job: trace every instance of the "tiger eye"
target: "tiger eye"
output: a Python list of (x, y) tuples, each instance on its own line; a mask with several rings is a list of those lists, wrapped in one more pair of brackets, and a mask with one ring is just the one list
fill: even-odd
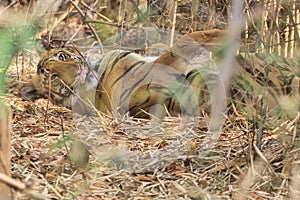
[(49, 70), (47, 69), (41, 68), (40, 71), (40, 73), (47, 77), (49, 76)]
[(61, 52), (60, 52), (56, 54), (56, 57), (61, 61), (65, 61), (67, 59), (67, 55), (65, 53)]
[(58, 78), (58, 74), (55, 73), (51, 75), (51, 79), (54, 80), (57, 78)]

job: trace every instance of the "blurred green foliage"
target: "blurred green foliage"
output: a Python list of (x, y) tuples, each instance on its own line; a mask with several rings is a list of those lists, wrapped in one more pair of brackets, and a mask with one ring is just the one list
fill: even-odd
[(23, 24), (21, 25), (14, 25), (4, 26), (0, 27), (0, 93), (2, 96), (5, 92), (5, 80), (6, 72), (13, 58), (19, 50), (32, 47), (32, 39), (36, 31), (35, 30), (34, 26), (30, 24)]

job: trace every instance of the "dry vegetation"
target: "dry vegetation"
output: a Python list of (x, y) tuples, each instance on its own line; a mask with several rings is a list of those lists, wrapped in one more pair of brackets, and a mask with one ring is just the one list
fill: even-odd
[[(262, 135), (262, 144), (259, 149), (256, 145), (256, 139), (260, 128), (237, 111), (233, 113), (228, 113), (221, 133), (211, 148), (206, 149), (209, 117), (199, 118), (197, 122), (179, 118), (168, 118), (161, 122), (145, 120), (135, 120), (128, 117), (117, 118), (101, 115), (97, 118), (78, 116), (66, 109), (52, 105), (48, 100), (38, 100), (34, 102), (22, 101), (18, 96), (18, 85), (29, 79), (34, 72), (39, 57), (31, 50), (25, 49), (17, 54), (7, 73), (9, 90), (4, 100), (12, 109), (11, 176), (17, 183), (25, 183), (18, 188), (12, 187), (12, 199), (300, 199), (299, 136), (299, 125), (300, 115), (288, 121), (284, 121), (271, 128), (264, 127)], [(3, 10), (1, 14), (25, 11), (39, 17), (34, 26), (37, 30), (36, 38), (41, 39), (45, 46), (58, 46), (62, 44), (74, 45), (85, 50), (96, 49), (112, 49), (110, 36), (122, 31), (124, 37), (114, 43), (131, 50), (144, 51), (153, 44), (162, 42), (160, 37), (154, 37), (141, 27), (170, 28), (182, 33), (215, 28), (226, 29), (232, 11), (228, 1), (179, 1), (176, 5), (169, 1), (56, 1), (49, 1), (49, 7), (38, 1), (1, 1)], [(281, 56), (290, 57), (299, 55), (299, 2), (285, 0), (245, 1), (245, 12), (248, 20), (242, 33), (241, 52), (275, 52)], [(78, 136), (86, 145), (91, 154), (89, 164), (86, 169), (75, 169), (69, 159), (69, 143)], [(35, 50), (41, 47), (36, 45)]]

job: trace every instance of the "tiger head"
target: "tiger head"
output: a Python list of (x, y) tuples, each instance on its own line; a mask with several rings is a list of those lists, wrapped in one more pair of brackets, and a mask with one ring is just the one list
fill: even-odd
[(29, 100), (33, 100), (41, 98), (49, 98), (54, 104), (63, 106), (71, 109), (72, 103), (72, 96), (74, 96), (74, 92), (73, 88), (80, 82), (84, 82), (87, 71), (87, 69), (84, 58), (79, 52), (74, 49), (68, 48), (64, 48), (62, 49), (54, 49), (47, 51), (41, 55), (41, 58), (37, 66), (37, 72), (33, 77), (31, 81), (22, 86), (20, 90), (20, 95), (22, 99)]

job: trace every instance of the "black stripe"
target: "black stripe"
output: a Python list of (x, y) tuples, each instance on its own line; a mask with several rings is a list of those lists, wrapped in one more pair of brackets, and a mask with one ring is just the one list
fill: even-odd
[[(131, 92), (138, 88), (137, 86), (142, 82), (152, 69), (153, 67), (152, 65), (147, 72), (144, 73), (146, 74), (137, 81), (135, 83), (131, 88), (126, 89), (121, 97), (120, 101), (121, 99), (121, 102), (125, 101), (123, 100), (129, 97), (128, 96), (132, 93)], [(149, 87), (151, 83), (149, 83), (148, 84), (147, 88)], [(151, 82), (151, 80), (149, 81)]]
[(123, 77), (127, 75), (125, 74), (128, 74), (133, 68), (137, 66), (142, 65), (146, 62), (144, 61), (139, 61), (137, 62), (129, 67), (129, 68), (124, 71), (121, 76), (120, 76), (115, 80), (111, 86), (112, 87)]
[(198, 70), (196, 69), (195, 69), (191, 71), (186, 75), (186, 79), (187, 79), (189, 83), (192, 83), (195, 78), (195, 76), (196, 78), (198, 74), (200, 74)]
[[(130, 52), (124, 52), (118, 53), (120, 52), (114, 52), (118, 54), (119, 54), (116, 59), (115, 57), (113, 61), (111, 61), (112, 59), (113, 56), (114, 58), (115, 54), (111, 55), (107, 64), (105, 62), (104, 64), (106, 68), (103, 73), (101, 77), (100, 78), (100, 82), (102, 82), (103, 78), (107, 75), (105, 74), (110, 74), (120, 59), (124, 58), (125, 57), (130, 54), (132, 53)], [(107, 72), (108, 66), (112, 66), (109, 72), (108, 71)], [(104, 57), (102, 60), (105, 59)], [(102, 64), (101, 62), (100, 65)], [(111, 62), (113, 63), (110, 63)]]

